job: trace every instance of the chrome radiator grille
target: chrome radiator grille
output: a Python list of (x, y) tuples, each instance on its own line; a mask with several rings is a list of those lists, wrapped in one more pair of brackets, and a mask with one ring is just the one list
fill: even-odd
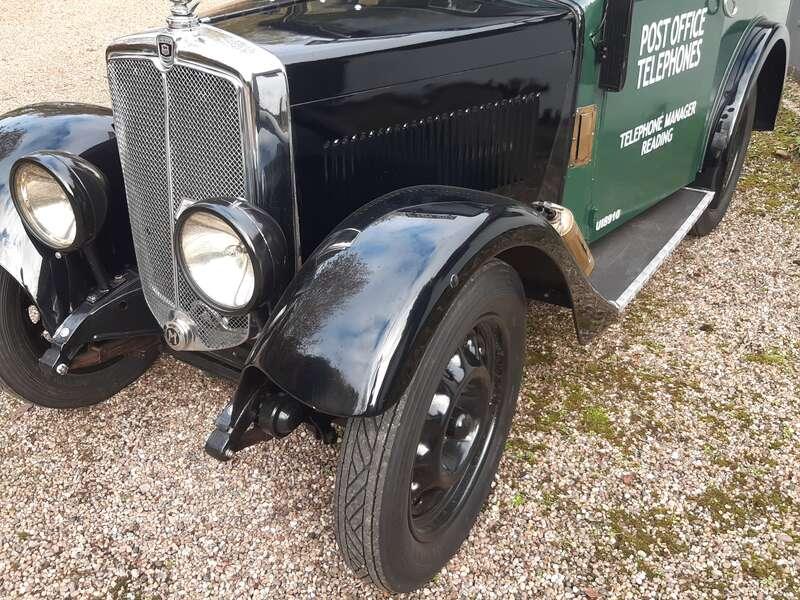
[(147, 301), (156, 318), (164, 325), (179, 314), (194, 321), (197, 337), (194, 350), (234, 347), (246, 341), (249, 333), (249, 317), (224, 318), (203, 302), (191, 288), (177, 263), (172, 239), (177, 215), (185, 204), (213, 197), (249, 197), (240, 103), (240, 89), (225, 77), (180, 64), (165, 72), (158, 69), (152, 59), (119, 57), (109, 61), (109, 76), (116, 129), (139, 270)]

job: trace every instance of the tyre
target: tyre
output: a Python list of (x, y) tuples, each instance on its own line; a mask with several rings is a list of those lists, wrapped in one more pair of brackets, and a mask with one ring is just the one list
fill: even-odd
[(38, 360), (50, 346), (36, 308), (28, 293), (4, 271), (0, 269), (0, 383), (4, 388), (23, 399), (35, 404), (51, 408), (74, 408), (92, 405), (109, 398), (142, 375), (158, 356), (157, 348), (144, 353), (123, 357), (106, 364), (73, 372), (61, 377), (40, 367)]
[(692, 234), (696, 236), (704, 236), (710, 234), (721, 222), (728, 210), (742, 172), (755, 123), (757, 100), (757, 94), (755, 90), (748, 99), (743, 111), (742, 117), (733, 134), (728, 148), (723, 153), (722, 162), (723, 168), (719, 169), (719, 174), (714, 185), (716, 197), (693, 227)]
[(353, 418), (347, 423), (338, 467), (335, 500), (337, 542), (349, 567), (360, 576), (394, 593), (415, 590), (427, 582), (451, 559), (468, 535), (489, 492), (516, 407), (521, 379), (525, 334), (526, 300), (518, 274), (504, 263), (493, 259), (478, 270), (467, 282), (437, 328), (412, 379), (399, 401), (383, 414), (370, 418)]

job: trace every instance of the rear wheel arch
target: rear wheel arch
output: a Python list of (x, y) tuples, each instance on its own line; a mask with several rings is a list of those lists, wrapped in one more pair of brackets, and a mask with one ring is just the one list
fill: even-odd
[(748, 103), (751, 98), (757, 97), (754, 124), (754, 130), (772, 130), (775, 126), (785, 83), (789, 34), (785, 25), (766, 21), (760, 21), (755, 23), (745, 35), (730, 64), (728, 74), (719, 89), (710, 120), (705, 154), (694, 186), (714, 190), (725, 156), (733, 137), (743, 118), (750, 118), (747, 114)]
[(759, 131), (771, 131), (775, 128), (786, 77), (788, 49), (786, 43), (779, 39), (771, 50), (759, 73), (757, 83), (758, 100), (756, 108), (755, 129)]

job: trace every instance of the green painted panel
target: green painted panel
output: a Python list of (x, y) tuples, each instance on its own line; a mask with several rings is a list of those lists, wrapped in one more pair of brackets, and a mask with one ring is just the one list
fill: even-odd
[(605, 1), (585, 0), (582, 4), (586, 15), (585, 48), (577, 100), (577, 106), (598, 105), (600, 113), (593, 163), (571, 170), (567, 177), (564, 202), (575, 214), (587, 239), (593, 242), (680, 188), (694, 181), (702, 162), (711, 121), (710, 111), (743, 35), (757, 18), (786, 22), (790, 0), (636, 0), (626, 89), (619, 93), (605, 93), (597, 88), (598, 66), (595, 44), (599, 40)]
[(706, 120), (715, 98), (714, 79), (724, 18), (721, 10), (710, 11), (705, 0), (636, 0), (634, 7), (632, 39), (626, 88), (621, 93), (606, 93), (601, 104), (601, 114), (595, 154), (595, 177), (592, 202), (596, 210), (594, 226), (588, 233), (591, 239), (605, 234), (695, 179), (703, 152)]

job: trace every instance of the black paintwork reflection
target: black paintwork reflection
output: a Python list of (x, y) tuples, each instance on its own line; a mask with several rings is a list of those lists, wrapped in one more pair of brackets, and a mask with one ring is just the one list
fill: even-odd
[[(278, 4), (251, 2), (220, 9), (213, 24), (265, 47), (286, 64), (290, 92), (301, 254), (304, 259), (341, 220), (376, 197), (407, 186), (433, 184), (495, 191), (527, 203), (538, 199), (550, 165), (560, 171), (549, 179), (562, 180), (564, 161), (552, 154), (567, 154), (557, 140), (569, 136), (576, 55), (576, 16), (563, 4), (549, 0), (510, 1), (372, 0), (358, 3), (341, 0), (313, 0)], [(331, 177), (331, 161), (338, 161), (345, 176)], [(449, 155), (447, 165), (436, 165), (428, 157)], [(520, 138), (496, 136), (494, 131), (517, 131)], [(338, 152), (335, 145), (347, 140), (347, 152)]]
[(469, 10), (449, 9), (446, 2), (410, 0), (383, 0), (359, 3), (340, 0), (310, 0), (265, 8), (255, 13), (214, 19), (214, 25), (264, 47), (285, 63), (289, 77), (291, 102), (295, 105), (392, 85), (434, 78), (562, 52), (572, 52), (575, 44), (573, 16), (564, 5), (552, 1), (508, 2), (500, 0), (485, 2), (469, 2)]
[(462, 284), (481, 263), (511, 247), (530, 246), (540, 248), (560, 266), (569, 284), (579, 334), (585, 342), (617, 317), (617, 311), (600, 297), (589, 284), (553, 229), (532, 209), (502, 196), (460, 189), (432, 186), (397, 191), (361, 209), (320, 245), (284, 294), (272, 323), (258, 341), (250, 362), (293, 396), (321, 412), (343, 416), (377, 414), (393, 403), (413, 372), (431, 334), (457, 292), (450, 284), (455, 273)]
[(338, 42), (357, 42), (368, 40), (373, 44), (370, 48), (380, 48), (385, 41), (377, 38), (394, 38), (419, 34), (473, 31), (483, 28), (563, 15), (568, 10), (557, 0), (372, 0), (311, 0), (289, 1), (257, 0), (252, 2), (230, 3), (204, 15), (203, 19), (215, 26), (227, 29), (258, 44), (275, 46), (277, 52), (286, 54), (287, 64), (306, 59), (317, 60), (312, 50), (302, 46), (327, 46), (322, 52), (337, 52), (332, 48)]
[[(368, 202), (391, 191), (414, 185), (448, 185), (498, 192), (524, 202), (540, 199), (541, 184), (553, 152), (562, 152), (554, 144), (560, 128), (569, 129), (569, 114), (562, 111), (568, 100), (573, 62), (573, 54), (563, 53), (550, 56), (440, 77), (432, 81), (421, 81), (293, 107), (293, 124), (295, 160), (300, 217), (301, 246), (306, 257), (342, 219)], [(327, 163), (336, 140), (354, 147), (348, 154), (347, 178), (334, 177)], [(490, 154), (505, 155), (503, 162), (515, 165), (510, 180), (502, 169), (487, 173), (492, 163)], [(481, 126), (492, 119), (479, 117), (481, 112), (496, 112), (502, 124), (480, 137)], [(438, 170), (436, 161), (429, 158), (433, 146), (438, 156), (450, 155), (451, 168)], [(520, 136), (500, 141), (498, 132), (509, 127)], [(456, 114), (444, 127), (435, 125), (431, 119)], [(394, 132), (380, 140), (370, 133), (388, 128)], [(534, 98), (536, 102), (514, 104), (523, 98)], [(503, 103), (511, 103), (511, 110), (502, 109)], [(403, 129), (412, 131), (401, 136)]]
[(294, 189), (291, 149), (290, 142), (289, 107), (285, 99), (286, 80), (282, 73), (273, 73), (256, 77), (255, 95), (258, 108), (257, 135), (260, 170), (257, 175), (257, 187), (258, 199), (256, 205), (268, 212), (281, 228), (285, 237), (290, 243), (288, 247), (288, 258), (292, 273), (299, 260), (299, 240), (296, 240), (295, 224), (297, 219)]
[(70, 308), (83, 301), (92, 281), (84, 260), (77, 254), (58, 261), (49, 251), (40, 251), (31, 243), (20, 221), (10, 196), (9, 175), (13, 163), (22, 156), (39, 150), (58, 150), (79, 155), (96, 165), (110, 180), (110, 206), (105, 228), (96, 242), (104, 263), (112, 272), (134, 262), (133, 250), (118, 155), (110, 110), (101, 107), (78, 104), (59, 103), (30, 106), (0, 116), (0, 266), (10, 273), (37, 301), (46, 327), (51, 330), (65, 317)]

